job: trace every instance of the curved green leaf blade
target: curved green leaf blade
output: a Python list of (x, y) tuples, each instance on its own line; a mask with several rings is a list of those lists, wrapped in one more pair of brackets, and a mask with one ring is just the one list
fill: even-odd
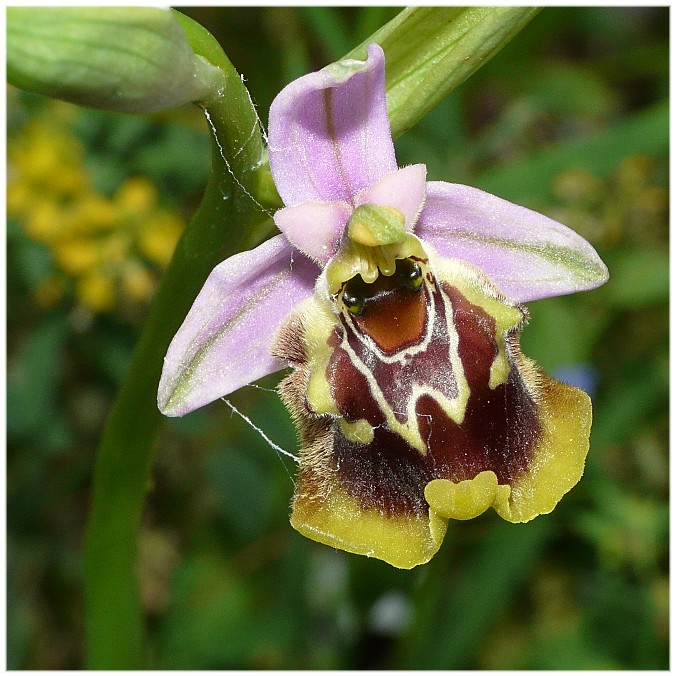
[(413, 126), (439, 102), (491, 58), (521, 30), (541, 10), (532, 7), (408, 7), (345, 57), (363, 59), (367, 45), (374, 42), (380, 44), (385, 52), (388, 107), (393, 136), (397, 137)]

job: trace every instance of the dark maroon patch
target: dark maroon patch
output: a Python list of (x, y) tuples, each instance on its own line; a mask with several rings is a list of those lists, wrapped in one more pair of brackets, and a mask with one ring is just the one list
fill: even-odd
[(466, 378), (472, 393), (476, 387), (480, 388), (483, 384), (488, 385), (490, 374), (490, 369), (498, 350), (494, 336), (495, 332), (495, 320), (481, 308), (470, 303), (459, 290), (447, 284), (442, 284), (443, 290), (452, 303), (453, 321), (459, 336), (458, 352), (463, 365)]
[(491, 390), (488, 383), (491, 365), (498, 351), (494, 338), (494, 319), (469, 301), (455, 288), (444, 285), (444, 290), (452, 301), (454, 322), (459, 336), (459, 353), (471, 391), (464, 421), (459, 425), (449, 418), (432, 397), (422, 395), (416, 405), (416, 412), (420, 417), (420, 431), (428, 446), (426, 456), (420, 453), (384, 424), (384, 416), (372, 396), (365, 378), (354, 366), (346, 352), (338, 346), (340, 335), (345, 331), (350, 345), (371, 369), (395, 412), (405, 411), (412, 392), (412, 383), (430, 384), (450, 396), (456, 393), (456, 380), (448, 360), (448, 336), (443, 297), (435, 283), (429, 286), (436, 302), (432, 340), (427, 349), (403, 364), (386, 364), (364, 346), (347, 325), (337, 329), (334, 338), (336, 347), (327, 372), (332, 392), (341, 414), (351, 421), (364, 418), (375, 427), (373, 441), (366, 445), (346, 440), (337, 423), (333, 425), (333, 464), (345, 489), (365, 508), (376, 508), (391, 514), (427, 512), (428, 506), (424, 498), (424, 487), (431, 479), (444, 478), (456, 481), (472, 478), (485, 469), (494, 471), (501, 485), (509, 483), (525, 469), (541, 434), (536, 408), (515, 365), (507, 382)]
[[(450, 368), (449, 359), (450, 340), (443, 296), (435, 285), (430, 289), (425, 285), (420, 293), (424, 298), (428, 314), (432, 304), (431, 299), (432, 293), (436, 309), (434, 317), (428, 316), (427, 321), (432, 321), (432, 334), (428, 345), (424, 350), (410, 355), (403, 361), (388, 362), (380, 358), (356, 333), (348, 322), (343, 321), (343, 330), (349, 346), (372, 374), (382, 390), (384, 396), (399, 421), (403, 422), (407, 420), (407, 406), (412, 393), (413, 383), (425, 384), (441, 392), (448, 398), (457, 396), (457, 384), (455, 375)], [(347, 408), (342, 407), (342, 395), (338, 388), (332, 387), (332, 394), (341, 412), (347, 414)], [(370, 391), (363, 393), (371, 400), (371, 404), (377, 407), (377, 403), (372, 401)], [(424, 340), (425, 336), (421, 335), (418, 344)], [(344, 351), (339, 347), (336, 353)]]
[[(385, 423), (385, 416), (379, 407), (375, 405), (371, 396), (368, 383), (365, 376), (355, 368), (349, 356), (339, 345), (339, 337), (334, 333), (330, 341), (330, 345), (335, 345), (335, 349), (330, 361), (326, 375), (331, 387), (331, 393), (342, 415), (350, 422), (354, 422), (360, 419), (364, 419), (374, 426)], [(339, 392), (339, 400), (335, 398)]]
[(428, 449), (427, 460), (434, 465), (439, 478), (447, 478), (457, 481), (474, 478), (481, 471), (490, 470), (496, 473), (499, 484), (509, 484), (527, 467), (531, 449), (538, 442), (540, 435), (540, 426), (535, 406), (525, 388), (519, 375), (513, 370), (509, 380), (493, 390), (485, 387), (472, 393), (468, 403), (464, 421), (459, 426), (445, 415), (435, 400), (430, 397), (420, 397), (416, 409), (423, 416), (420, 427), (423, 437), (427, 439)]
[(333, 461), (340, 477), (340, 484), (364, 509), (375, 508), (388, 514), (423, 513), (429, 508), (424, 498), (424, 488), (430, 479), (436, 478), (432, 467), (418, 451), (410, 447), (404, 439), (384, 426), (375, 429), (373, 442), (365, 445), (345, 439), (338, 425), (334, 425)]

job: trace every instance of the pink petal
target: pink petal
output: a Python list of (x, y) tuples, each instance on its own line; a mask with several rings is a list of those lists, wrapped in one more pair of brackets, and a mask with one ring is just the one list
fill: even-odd
[(277, 226), (290, 242), (305, 254), (320, 264), (325, 265), (335, 253), (338, 247), (342, 234), (352, 212), (352, 207), (344, 202), (304, 202), (304, 203), (278, 210), (273, 217)]
[(270, 342), (277, 328), (295, 305), (313, 293), (314, 282), (320, 270), (313, 263), (297, 252), (281, 234), (252, 250), (237, 254), (225, 260), (212, 271), (168, 349), (158, 391), (158, 407), (165, 415), (180, 416), (221, 397), (261, 377), (284, 367), (284, 363), (269, 355)]
[(269, 119), (269, 153), (271, 169), (279, 194), (286, 205), (292, 206), (305, 201), (342, 201), (353, 203), (354, 194), (378, 181), (386, 172), (397, 169), (386, 106), (384, 64), (384, 54), (379, 45), (369, 46), (367, 61), (346, 60), (299, 78), (282, 90), (272, 103)]
[(357, 205), (370, 203), (382, 206), (395, 207), (404, 214), (406, 221), (406, 230), (412, 231), (424, 205), (426, 194), (426, 166), (422, 164), (416, 164), (388, 173), (376, 183), (362, 191), (357, 197)]
[(508, 297), (518, 302), (528, 301), (591, 289), (603, 284), (608, 278), (607, 268), (589, 243), (569, 228), (541, 214), (468, 186), (430, 181), (427, 185), (427, 201), (416, 228), (416, 235), (430, 243), (442, 256), (466, 260), (483, 269)]

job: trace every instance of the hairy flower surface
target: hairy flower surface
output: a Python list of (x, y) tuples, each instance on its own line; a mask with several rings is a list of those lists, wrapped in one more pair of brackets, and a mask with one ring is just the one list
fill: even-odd
[(470, 519), (492, 507), (508, 521), (523, 522), (550, 511), (582, 475), (591, 423), (591, 402), (584, 392), (551, 379), (519, 351), (519, 332), (528, 320), (522, 302), (594, 288), (607, 280), (607, 270), (591, 246), (570, 229), (542, 215), (467, 186), (427, 181), (425, 165), (397, 167), (386, 109), (384, 55), (379, 45), (370, 45), (366, 62), (346, 60), (294, 81), (277, 96), (270, 109), (269, 148), (271, 171), (285, 206), (274, 215), (281, 234), (253, 250), (230, 257), (214, 269), (169, 348), (159, 390), (159, 408), (167, 415), (182, 415), (288, 364), (294, 368), (279, 390), (298, 427), (301, 445), (299, 478), (290, 523), (307, 537), (348, 551), (378, 558), (407, 569), (429, 560), (440, 547), (449, 519)]

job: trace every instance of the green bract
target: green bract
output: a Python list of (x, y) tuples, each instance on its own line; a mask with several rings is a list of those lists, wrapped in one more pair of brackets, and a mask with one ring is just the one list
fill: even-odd
[(397, 137), (413, 126), (448, 94), (491, 58), (521, 30), (541, 9), (532, 7), (408, 7), (346, 56), (360, 60), (365, 57), (367, 45), (374, 42), (382, 46), (387, 57), (386, 76), (388, 111), (393, 136)]
[(68, 8), (12, 7), (7, 9), (7, 76), (10, 83), (21, 88), (86, 106), (122, 112), (148, 113), (210, 98), (224, 85), (221, 72), (192, 50), (180, 25), (171, 11), (158, 8), (72, 7)]

